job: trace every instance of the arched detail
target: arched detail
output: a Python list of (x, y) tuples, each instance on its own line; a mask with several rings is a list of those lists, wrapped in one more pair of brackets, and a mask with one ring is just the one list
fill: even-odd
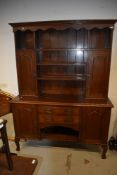
[(78, 131), (72, 128), (72, 127), (65, 126), (59, 125), (61, 126), (57, 125), (49, 125), (47, 126), (46, 126), (42, 128), (41, 129), (42, 134), (54, 134), (58, 135), (56, 134), (70, 135), (78, 135)]
[(91, 25), (87, 26), (81, 25), (82, 26), (78, 25), (73, 25), (75, 26), (69, 25), (65, 25), (67, 26), (51, 26), (53, 27), (45, 26), (39, 26), (31, 27), (33, 26), (29, 27), (17, 27), (13, 28), (13, 31), (16, 32), (19, 30), (21, 31), (25, 31), (29, 30), (33, 32), (37, 31), (38, 30), (43, 30), (44, 31), (53, 29), (56, 30), (61, 30), (72, 29), (77, 30), (84, 29), (88, 30), (97, 29), (103, 29), (108, 28), (112, 30), (113, 29), (115, 28), (112, 26), (107, 26), (109, 25), (105, 26), (97, 26), (99, 25), (95, 26), (89, 26)]

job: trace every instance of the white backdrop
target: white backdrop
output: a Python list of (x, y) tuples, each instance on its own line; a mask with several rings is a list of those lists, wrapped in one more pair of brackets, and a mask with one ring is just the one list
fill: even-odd
[[(15, 57), (14, 38), (13, 34), (12, 29), (7, 23), (17, 22), (34, 21), (53, 20), (76, 19), (117, 19), (117, 0), (19, 0), (1, 0), (0, 3), (0, 88), (15, 95), (18, 95), (18, 90), (16, 70)], [(117, 24), (116, 24), (114, 32), (113, 42), (112, 57), (110, 76), (109, 91), (109, 96), (111, 100), (114, 105), (112, 112), (110, 127), (109, 136), (113, 134), (114, 125), (117, 119), (117, 57)]]

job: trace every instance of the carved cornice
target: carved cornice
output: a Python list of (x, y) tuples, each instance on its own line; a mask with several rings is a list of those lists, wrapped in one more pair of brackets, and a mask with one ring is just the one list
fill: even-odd
[(45, 30), (52, 28), (58, 30), (64, 30), (68, 28), (72, 28), (78, 30), (82, 28), (88, 29), (89, 30), (94, 28), (103, 29), (101, 28), (106, 28), (108, 27), (112, 29), (114, 28), (114, 24), (117, 20), (64, 20), (62, 21), (48, 21), (32, 22), (15, 23), (11, 23), (9, 24), (13, 27), (13, 31), (15, 32), (19, 30), (22, 31), (24, 31), (29, 30), (34, 32), (35, 31), (40, 30), (38, 29)]

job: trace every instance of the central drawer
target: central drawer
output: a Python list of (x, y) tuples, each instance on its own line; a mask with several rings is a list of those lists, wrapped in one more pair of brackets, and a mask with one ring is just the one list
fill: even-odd
[(39, 118), (39, 122), (43, 124), (51, 123), (52, 124), (73, 124), (78, 126), (80, 118), (80, 109), (76, 107), (69, 107), (53, 106), (44, 106), (40, 105), (38, 108)]

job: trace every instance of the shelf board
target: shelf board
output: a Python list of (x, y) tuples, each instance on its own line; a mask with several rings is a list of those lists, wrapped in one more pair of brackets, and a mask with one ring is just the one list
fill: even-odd
[(35, 50), (40, 51), (62, 51), (73, 50), (77, 50), (75, 51), (80, 50), (90, 50), (87, 48), (38, 48)]
[(63, 80), (61, 81), (65, 80), (72, 81), (70, 80), (79, 81), (85, 81), (86, 80), (86, 76), (79, 76), (81, 75), (77, 76), (79, 75), (75, 76), (77, 75), (71, 76), (66, 76), (60, 75), (58, 76), (40, 76), (36, 78), (39, 80), (59, 80), (59, 81)]
[(32, 48), (34, 47), (30, 48), (24, 47), (20, 47), (15, 49), (18, 51), (31, 50), (38, 52), (42, 52), (51, 51), (49, 52), (56, 51), (109, 51), (112, 49), (110, 48)]
[(87, 64), (85, 63), (75, 63), (77, 62), (71, 63), (52, 63), (48, 62), (44, 62), (42, 63), (38, 63), (37, 66), (85, 66)]
[(106, 50), (110, 50), (110, 48), (35, 48), (36, 51), (70, 51), (68, 50), (73, 51), (96, 51), (99, 50), (97, 51)]

